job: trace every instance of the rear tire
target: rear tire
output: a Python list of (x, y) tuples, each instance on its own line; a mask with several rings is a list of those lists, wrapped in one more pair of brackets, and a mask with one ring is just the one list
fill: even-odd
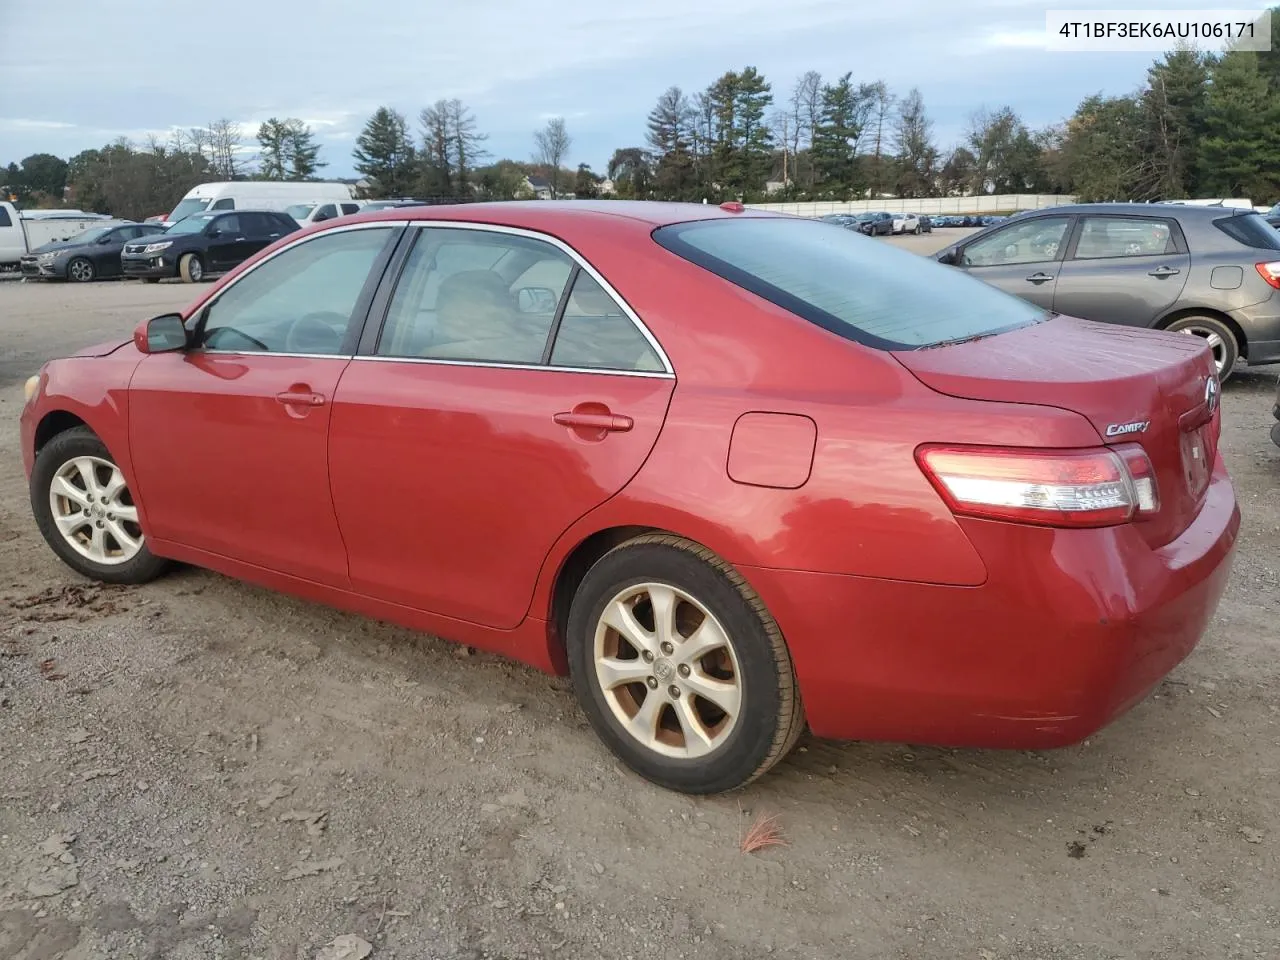
[(1187, 316), (1177, 320), (1167, 326), (1166, 330), (1202, 337), (1212, 351), (1220, 382), (1225, 382), (1233, 372), (1240, 354), (1239, 344), (1233, 331), (1222, 321), (1210, 316)]
[(170, 562), (151, 553), (137, 520), (137, 508), (107, 447), (89, 428), (81, 426), (59, 433), (41, 449), (35, 461), (30, 482), (30, 500), (37, 526), (54, 553), (77, 573), (98, 581), (117, 584), (142, 584), (157, 578), (169, 568)]
[(614, 548), (590, 569), (579, 586), (570, 609), (566, 641), (570, 671), (577, 698), (597, 734), (620, 759), (641, 776), (665, 788), (692, 794), (711, 794), (739, 788), (765, 773), (791, 750), (804, 727), (799, 691), (786, 643), (760, 598), (734, 569), (702, 546), (673, 535), (644, 535)]
[(179, 262), (179, 273), (183, 282), (188, 283), (200, 282), (204, 276), (204, 266), (201, 257), (194, 253), (183, 254)]

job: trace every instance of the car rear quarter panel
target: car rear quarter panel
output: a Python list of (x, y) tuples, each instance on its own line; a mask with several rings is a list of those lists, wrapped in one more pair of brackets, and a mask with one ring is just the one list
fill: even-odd
[[(915, 447), (928, 442), (1000, 443), (1070, 447), (1099, 444), (1097, 433), (1079, 414), (1053, 408), (963, 400), (934, 393), (918, 381), (889, 354), (860, 346), (819, 328), (672, 255), (646, 263), (634, 255), (628, 260), (599, 256), (598, 265), (661, 340), (675, 367), (677, 384), (663, 430), (649, 458), (629, 486), (569, 529), (548, 556), (532, 612), (541, 617), (548, 610), (556, 573), (573, 548), (601, 529), (625, 526), (653, 527), (690, 537), (736, 565), (816, 571), (941, 584), (976, 585), (986, 580), (984, 563), (914, 460)], [(782, 413), (811, 419), (816, 427), (812, 468), (802, 486), (785, 488), (736, 483), (730, 472), (730, 444), (736, 422), (748, 413)]]

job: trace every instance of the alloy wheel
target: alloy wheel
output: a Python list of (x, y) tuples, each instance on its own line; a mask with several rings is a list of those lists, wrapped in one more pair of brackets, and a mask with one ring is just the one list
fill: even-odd
[(743, 701), (742, 673), (731, 639), (719, 621), (693, 595), (667, 584), (644, 583), (626, 587), (607, 603), (595, 629), (593, 654), (596, 679), (613, 716), (634, 740), (655, 753), (672, 758), (698, 758), (711, 753), (725, 743), (737, 725)]
[(86, 282), (94, 279), (94, 270), (92, 265), (89, 261), (82, 258), (78, 258), (68, 265), (68, 272), (72, 280), (78, 282)]
[(103, 565), (123, 564), (134, 558), (142, 548), (144, 539), (138, 520), (138, 513), (121, 472), (115, 464), (97, 457), (81, 456), (69, 460), (56, 471), (49, 488), (49, 500), (55, 526), (68, 545), (85, 558)]
[(1220, 334), (1215, 330), (1208, 327), (1193, 324), (1180, 328), (1177, 332), (1200, 337), (1205, 340), (1212, 353), (1216, 370), (1220, 378), (1222, 377), (1228, 353), (1227, 345)]

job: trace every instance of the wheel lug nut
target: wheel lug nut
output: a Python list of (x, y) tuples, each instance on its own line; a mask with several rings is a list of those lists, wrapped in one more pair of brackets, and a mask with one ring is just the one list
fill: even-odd
[(655, 658), (653, 653), (645, 649), (642, 654), (642, 659), (647, 663), (652, 663)]
[(665, 641), (661, 643), (661, 649), (664, 655), (670, 655), (674, 649), (673, 645), (669, 642)]
[(102, 528), (105, 526), (104, 525), (103, 521), (99, 520), (97, 521), (96, 522), (96, 527), (98, 528)]
[(682, 664), (678, 667), (678, 671), (681, 677), (689, 677), (691, 673), (690, 667), (686, 664)]
[(680, 688), (673, 684), (668, 688), (668, 692), (672, 699), (676, 700), (680, 699), (681, 693)]
[(658, 685), (657, 679), (653, 676), (649, 676), (646, 681), (647, 684), (650, 689), (657, 689)]

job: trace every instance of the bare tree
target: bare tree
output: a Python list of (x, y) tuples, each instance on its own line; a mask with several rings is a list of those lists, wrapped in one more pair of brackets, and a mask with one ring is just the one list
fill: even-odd
[[(820, 120), (822, 107), (821, 93), (823, 84), (821, 75), (816, 71), (808, 71), (798, 80), (791, 98), (791, 153), (798, 157), (801, 150), (811, 147), (813, 134)], [(815, 181), (816, 171), (811, 160), (808, 171), (808, 186), (812, 187)]]
[(226, 118), (222, 118), (210, 124), (207, 131), (209, 141), (210, 159), (215, 170), (226, 180), (232, 180), (246, 172), (245, 163), (239, 155), (243, 139), (243, 131), (239, 124)]
[(783, 109), (771, 112), (769, 119), (769, 128), (776, 142), (781, 144), (783, 156), (782, 173), (782, 181), (785, 188), (790, 185), (791, 177), (791, 170), (790, 161), (793, 154), (792, 136), (794, 131), (795, 121), (792, 115)]
[(471, 175), (481, 160), (488, 158), (488, 153), (482, 146), (489, 136), (478, 132), (476, 118), (459, 98), (448, 101), (447, 107), (452, 143), (452, 159), (455, 176), (455, 187), (459, 196), (468, 196), (472, 194)]
[(547, 168), (553, 200), (558, 196), (561, 165), (571, 145), (572, 140), (566, 129), (564, 117), (551, 118), (544, 129), (534, 133), (535, 146), (534, 161)]

